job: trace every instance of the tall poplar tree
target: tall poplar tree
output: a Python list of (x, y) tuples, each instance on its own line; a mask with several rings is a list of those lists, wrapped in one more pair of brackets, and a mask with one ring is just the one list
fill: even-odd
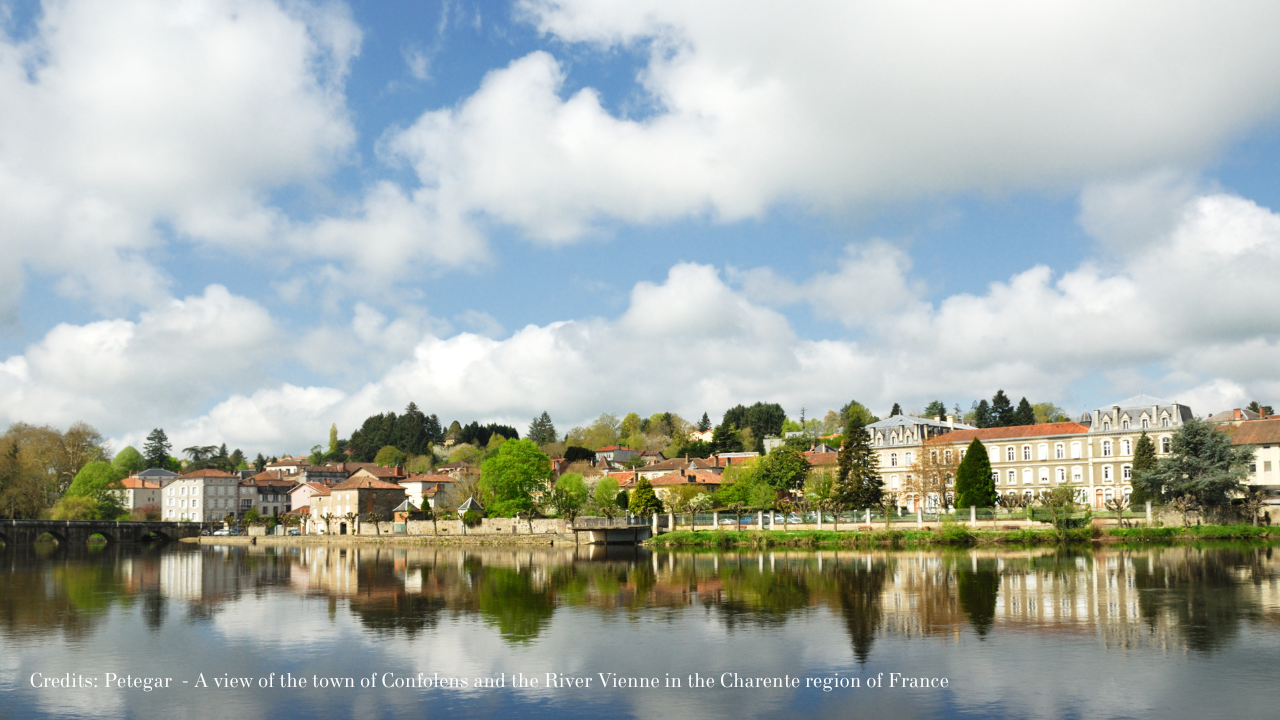
[(879, 475), (877, 457), (872, 448), (863, 419), (859, 413), (850, 413), (845, 423), (842, 441), (838, 456), (838, 471), (835, 485), (832, 490), (832, 497), (840, 506), (862, 509), (878, 506), (883, 494), (883, 482)]
[(955, 508), (975, 507), (993, 507), (997, 497), (989, 456), (982, 442), (975, 437), (969, 445), (956, 473), (955, 483), (956, 493)]

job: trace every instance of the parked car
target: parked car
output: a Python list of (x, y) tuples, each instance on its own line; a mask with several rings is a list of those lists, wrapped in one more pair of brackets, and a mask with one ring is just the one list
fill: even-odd
[(299, 528), (292, 528), (288, 530), (288, 536), (297, 536), (301, 534)]
[(226, 536), (231, 534), (229, 529), (224, 528), (216, 530), (211, 534), (217, 536)]

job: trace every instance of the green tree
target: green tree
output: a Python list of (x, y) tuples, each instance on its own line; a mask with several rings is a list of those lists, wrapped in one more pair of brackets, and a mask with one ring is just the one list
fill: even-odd
[(1144, 430), (1135, 443), (1132, 468), (1132, 493), (1130, 497), (1130, 503), (1132, 507), (1145, 507), (1147, 501), (1158, 502), (1159, 498), (1148, 491), (1148, 484), (1138, 479), (1145, 478), (1156, 468), (1156, 456), (1154, 443)]
[(147, 468), (168, 468), (171, 445), (163, 429), (155, 428), (148, 436), (143, 452)]
[[(732, 428), (738, 431), (744, 450), (763, 452), (763, 438), (780, 435), (782, 426), (786, 418), (785, 412), (779, 404), (758, 402), (749, 407), (738, 405), (725, 412), (718, 430), (722, 427)], [(749, 445), (746, 432), (750, 430), (750, 440)]]
[(990, 458), (982, 442), (975, 437), (969, 445), (957, 469), (955, 481), (956, 494), (955, 507), (960, 508), (975, 507), (993, 507), (996, 502), (997, 494), (995, 489)]
[(778, 491), (787, 491), (803, 487), (810, 468), (807, 458), (796, 448), (785, 445), (775, 449), (770, 453), (759, 459), (756, 465), (756, 474), (759, 479)]
[(116, 490), (122, 489), (120, 481), (123, 476), (112, 464), (104, 461), (90, 462), (78, 473), (65, 494), (71, 497), (88, 497), (94, 499), (96, 507), (95, 517), (85, 519), (116, 519), (123, 511), (121, 500)]
[(6, 442), (0, 445), (3, 450), (0, 454), (0, 517), (19, 519), (35, 519), (47, 506), (47, 480), (43, 468), (21, 452), (19, 442), (6, 433)]
[(1165, 502), (1176, 500), (1185, 502), (1194, 509), (1207, 510), (1223, 506), (1242, 493), (1253, 453), (1251, 448), (1232, 445), (1229, 436), (1216, 430), (1216, 425), (1195, 417), (1185, 421), (1172, 438), (1171, 454), (1158, 460), (1155, 469), (1132, 480), (1135, 488), (1140, 485), (1152, 497), (1159, 497)]
[(587, 504), (589, 497), (589, 491), (581, 475), (577, 473), (565, 473), (556, 479), (550, 504), (558, 515), (566, 517), (571, 521), (575, 518), (581, 508)]
[(1014, 425), (1014, 408), (1011, 402), (1002, 389), (998, 389), (992, 399), (990, 410), (992, 427), (1006, 427)]
[(128, 477), (148, 468), (146, 460), (140, 452), (131, 446), (127, 446), (119, 452), (111, 463), (123, 474), (122, 477)]
[(548, 412), (544, 411), (541, 415), (532, 421), (526, 434), (526, 438), (539, 445), (544, 445), (556, 442), (558, 438), (556, 431)]
[(930, 418), (940, 418), (944, 419), (947, 414), (947, 409), (944, 403), (939, 400), (933, 400), (925, 408), (923, 412), (923, 416)]
[(253, 465), (253, 468), (258, 472), (262, 472), (265, 468), (267, 464), (267, 460), (261, 452), (256, 455)]
[(865, 509), (878, 505), (883, 491), (883, 484), (878, 471), (878, 460), (873, 450), (861, 416), (856, 413), (850, 413), (846, 421), (838, 457), (838, 470), (832, 494), (833, 499), (843, 507)]
[(989, 403), (984, 398), (973, 405), (971, 413), (966, 416), (966, 421), (975, 427), (980, 428), (986, 428), (993, 427), (993, 420)]
[(1012, 424), (1018, 426), (1032, 425), (1036, 424), (1036, 417), (1034, 409), (1024, 396), (1022, 397), (1016, 409), (1013, 414)]
[(1070, 420), (1062, 408), (1050, 402), (1041, 402), (1032, 405), (1036, 423), (1051, 423), (1066, 422)]
[(68, 495), (60, 499), (53, 507), (50, 515), (51, 519), (60, 521), (71, 520), (94, 520), (101, 519), (98, 501), (93, 496), (74, 496)]
[(699, 432), (704, 432), (712, 428), (707, 412), (704, 412), (696, 427)]
[(329, 436), (328, 451), (330, 455), (336, 454), (339, 450), (339, 444), (338, 431), (335, 422), (330, 427)]
[(377, 465), (385, 467), (394, 467), (402, 465), (405, 459), (404, 453), (394, 446), (388, 445), (382, 447), (377, 453), (373, 461)]
[(879, 421), (879, 418), (873, 415), (870, 410), (856, 400), (852, 400), (842, 407), (836, 420), (841, 425), (847, 421), (851, 417), (856, 416), (863, 426)]
[(632, 515), (647, 516), (662, 512), (663, 504), (656, 496), (649, 480), (642, 477), (637, 483), (635, 490), (630, 494), (628, 509)]
[(616, 501), (619, 494), (619, 486), (617, 480), (611, 476), (603, 476), (597, 482), (592, 493), (595, 509), (608, 517), (612, 517), (618, 513), (618, 507)]
[(892, 407), (890, 413), (890, 417), (898, 416), (903, 414), (902, 410), (899, 404), (895, 402)]
[(552, 474), (550, 459), (532, 441), (526, 440), (509, 440), (503, 443), (482, 463), (480, 487), (486, 501), (485, 506), (490, 515), (510, 517), (526, 515), (535, 509), (534, 495), (540, 495), (547, 490)]

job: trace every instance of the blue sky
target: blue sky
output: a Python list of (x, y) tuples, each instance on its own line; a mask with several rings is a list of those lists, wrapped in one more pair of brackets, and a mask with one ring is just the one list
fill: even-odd
[(180, 444), (220, 442), (276, 454), (306, 450), (336, 421), (344, 435), (366, 415), (415, 402), (447, 419), (526, 422), (545, 408), (565, 430), (602, 412), (718, 414), (730, 405), (768, 399), (815, 415), (855, 397), (883, 414), (894, 401), (915, 409), (935, 398), (964, 406), (999, 389), (1080, 411), (1145, 390), (1209, 413), (1280, 393), (1274, 278), (1280, 266), (1280, 191), (1274, 170), (1280, 149), (1280, 52), (1266, 35), (1276, 10), (1145, 3), (905, 7), (823, 2), (784, 12), (770, 3), (583, 2), (278, 4), (270, 0), (202, 0), (182, 5), (126, 0), (108, 10), (80, 0), (4, 3), (0, 59), (0, 227), (3, 232), (0, 412), (8, 422), (92, 422), (123, 444), (164, 426)]

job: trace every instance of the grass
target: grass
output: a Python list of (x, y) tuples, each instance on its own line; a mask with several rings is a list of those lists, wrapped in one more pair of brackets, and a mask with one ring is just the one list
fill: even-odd
[(1165, 527), (1100, 529), (1092, 527), (1065, 529), (974, 530), (965, 525), (946, 523), (937, 530), (914, 530), (832, 531), (822, 530), (772, 531), (731, 531), (715, 530), (677, 531), (660, 535), (646, 542), (651, 547), (806, 547), (833, 546), (891, 546), (895, 547), (993, 545), (1054, 545), (1067, 543), (1164, 541), (1171, 542), (1213, 539), (1263, 539), (1271, 536), (1270, 528), (1244, 525), (1222, 526)]

